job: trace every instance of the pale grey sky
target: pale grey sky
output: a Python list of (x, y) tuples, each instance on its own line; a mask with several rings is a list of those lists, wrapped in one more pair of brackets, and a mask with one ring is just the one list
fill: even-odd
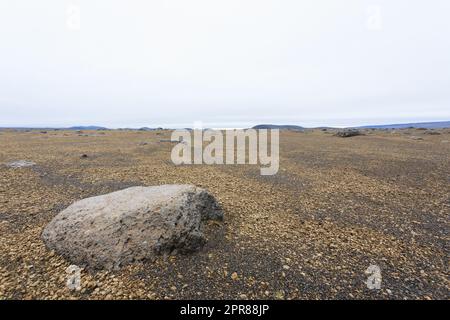
[(443, 120), (450, 120), (450, 1), (446, 0), (219, 0), (2, 0), (0, 4), (0, 126), (62, 126), (95, 124), (113, 127), (130, 127), (151, 126), (186, 127), (198, 120), (211, 127), (240, 127), (263, 123), (283, 123), (309, 126), (324, 125), (346, 126), (364, 124)]

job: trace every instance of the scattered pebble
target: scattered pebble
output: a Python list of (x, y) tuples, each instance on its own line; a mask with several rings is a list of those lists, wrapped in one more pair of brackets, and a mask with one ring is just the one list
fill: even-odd
[(15, 161), (7, 163), (6, 166), (12, 168), (19, 168), (35, 166), (37, 164), (35, 163), (30, 161), (24, 160), (17, 160), (19, 161)]

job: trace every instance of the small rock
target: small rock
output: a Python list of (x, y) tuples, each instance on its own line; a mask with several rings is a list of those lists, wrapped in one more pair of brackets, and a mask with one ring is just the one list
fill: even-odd
[(279, 290), (281, 291), (277, 291), (274, 295), (275, 299), (279, 300), (283, 300), (285, 298), (285, 294), (283, 290)]
[(8, 166), (6, 167), (15, 168), (30, 167), (36, 165), (36, 163), (30, 161), (22, 160), (17, 160), (19, 161), (15, 161), (5, 164)]
[(235, 272), (233, 272), (231, 276), (232, 281), (233, 280), (237, 280), (239, 277), (237, 273)]

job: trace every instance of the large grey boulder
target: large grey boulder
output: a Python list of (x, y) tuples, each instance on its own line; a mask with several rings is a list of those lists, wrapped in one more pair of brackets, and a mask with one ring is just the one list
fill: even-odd
[(220, 220), (224, 219), (221, 208), (212, 195), (205, 190), (191, 185), (163, 185), (150, 187), (133, 187), (101, 196), (84, 199), (73, 204), (58, 214), (45, 228), (42, 234), (43, 239), (48, 248), (54, 250), (74, 264), (96, 269), (116, 269), (131, 262), (150, 259), (157, 255), (175, 252), (186, 253), (191, 252), (201, 248), (206, 240), (202, 231), (203, 223), (207, 219)]

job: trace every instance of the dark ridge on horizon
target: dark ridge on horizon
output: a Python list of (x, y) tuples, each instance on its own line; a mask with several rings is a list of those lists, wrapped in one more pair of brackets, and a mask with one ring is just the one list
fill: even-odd
[(371, 125), (352, 127), (355, 128), (376, 129), (397, 129), (414, 128), (418, 128), (435, 129), (450, 128), (450, 121), (439, 121), (437, 122), (428, 122), (408, 123), (398, 124), (376, 125)]
[(305, 127), (294, 125), (283, 125), (265, 124), (261, 124), (259, 125), (253, 126), (252, 129), (271, 129), (290, 130), (303, 130), (304, 128)]
[(0, 127), (0, 131), (1, 129), (22, 130), (72, 130), (76, 131), (83, 130), (110, 130), (109, 128), (100, 126), (96, 126), (92, 125), (93, 126), (81, 126), (61, 127), (41, 126), (36, 127), (28, 126)]
[(308, 127), (304, 127), (295, 125), (288, 125), (266, 124), (262, 124), (251, 127), (254, 129), (269, 129), (292, 130), (317, 129), (349, 129), (353, 128), (368, 129), (401, 129), (414, 128), (437, 129), (450, 128), (450, 121), (438, 121), (434, 122), (428, 122), (406, 123), (395, 124), (377, 125), (351, 126), (350, 127), (340, 128), (329, 126)]
[(92, 126), (73, 126), (66, 129), (68, 130), (107, 130), (108, 128), (100, 126), (90, 125)]

